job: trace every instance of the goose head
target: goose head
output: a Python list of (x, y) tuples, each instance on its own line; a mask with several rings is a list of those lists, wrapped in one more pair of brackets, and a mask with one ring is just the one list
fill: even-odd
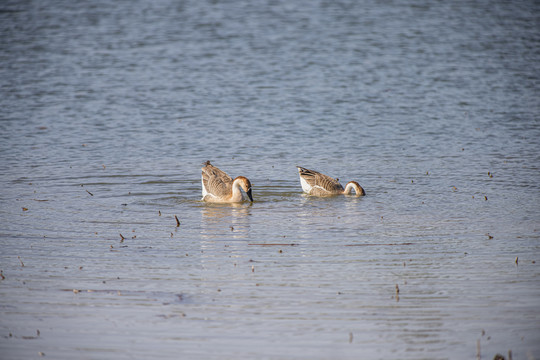
[(250, 201), (253, 202), (252, 193), (252, 186), (248, 178), (242, 176), (238, 176), (234, 181), (233, 184), (237, 184), (247, 195)]

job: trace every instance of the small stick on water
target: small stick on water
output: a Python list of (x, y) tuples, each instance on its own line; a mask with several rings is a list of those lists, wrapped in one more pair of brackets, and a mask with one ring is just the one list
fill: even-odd
[(95, 195), (87, 190), (85, 190), (86, 192), (92, 196), (93, 196)]
[(180, 227), (180, 222), (177, 216), (175, 214), (176, 223), (176, 227)]
[(25, 266), (21, 258), (20, 257), (19, 255), (18, 258), (20, 262), (22, 267), (24, 267)]
[(158, 210), (158, 216), (161, 216), (161, 212), (162, 211)]
[(254, 243), (250, 243), (247, 245), (252, 246), (297, 246), (298, 244), (293, 243), (289, 244), (285, 243), (264, 243), (260, 244)]
[(121, 233), (119, 234), (121, 238), (121, 241), (119, 242), (123, 243), (125, 239), (125, 238)]
[(519, 260), (517, 256), (515, 259), (515, 264), (518, 265), (518, 262)]

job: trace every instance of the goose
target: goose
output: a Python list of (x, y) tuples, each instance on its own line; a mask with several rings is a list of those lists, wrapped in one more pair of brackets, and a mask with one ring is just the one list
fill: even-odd
[[(233, 179), (223, 171), (211, 164), (210, 161), (206, 161), (203, 165), (202, 169), (202, 200), (207, 202), (222, 203), (235, 203), (247, 200), (253, 202), (251, 184), (249, 180), (243, 176), (239, 176)], [(246, 193), (244, 194), (241, 190), (242, 190)]]
[(309, 195), (318, 196), (332, 196), (341, 194), (350, 195), (354, 188), (355, 196), (365, 196), (365, 191), (356, 181), (351, 181), (346, 184), (345, 188), (339, 183), (338, 179), (335, 179), (316, 171), (297, 166), (303, 191)]

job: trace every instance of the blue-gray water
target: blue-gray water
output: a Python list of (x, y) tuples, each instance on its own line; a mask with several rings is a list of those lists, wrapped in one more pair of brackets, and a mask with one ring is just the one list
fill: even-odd
[[(7, 1), (0, 2), (0, 307), (0, 351), (2, 359), (144, 359), (470, 359), (512, 353), (514, 359), (540, 358), (540, 4), (534, 1), (167, 1)], [(201, 204), (200, 166), (207, 159), (233, 176), (244, 175), (252, 181), (255, 203), (235, 206)], [(303, 196), (295, 165), (310, 167), (346, 181), (356, 180), (366, 189), (367, 197), (310, 198)]]

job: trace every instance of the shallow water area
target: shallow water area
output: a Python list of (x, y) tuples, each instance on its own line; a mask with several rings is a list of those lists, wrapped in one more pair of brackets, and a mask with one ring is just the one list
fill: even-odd
[[(7, 1), (0, 5), (0, 289), (0, 351), (2, 359), (55, 358), (121, 359), (146, 358), (234, 359), (491, 359), (498, 353), (518, 359), (540, 358), (540, 209), (539, 36), (540, 7), (531, 1), (469, 3), (278, 1), (137, 1), (78, 3), (63, 1)], [(254, 203), (212, 204), (201, 202), (200, 168), (206, 159), (232, 176), (248, 176), (253, 186)], [(356, 180), (366, 189), (366, 196), (309, 197), (303, 194), (295, 165), (317, 170), (346, 182)]]

